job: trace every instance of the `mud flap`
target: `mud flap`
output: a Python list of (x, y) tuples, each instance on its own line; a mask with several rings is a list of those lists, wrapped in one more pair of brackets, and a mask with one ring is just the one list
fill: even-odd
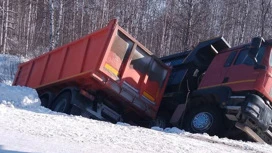
[(181, 120), (183, 116), (183, 112), (185, 111), (186, 107), (186, 105), (184, 104), (179, 104), (177, 107), (170, 120), (170, 123), (174, 126), (175, 126), (179, 127), (180, 125), (179, 126), (180, 120)]
[(265, 141), (260, 137), (250, 128), (244, 124), (237, 122), (235, 125), (237, 128), (243, 131), (249, 135), (252, 139), (256, 141), (256, 142), (265, 143)]

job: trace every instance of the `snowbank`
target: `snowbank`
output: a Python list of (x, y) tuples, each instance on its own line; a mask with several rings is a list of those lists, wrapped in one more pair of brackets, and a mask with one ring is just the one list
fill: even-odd
[(38, 95), (35, 90), (27, 87), (23, 87), (17, 86), (18, 87), (11, 86), (1, 83), (0, 84), (0, 103), (6, 105), (10, 107), (14, 107), (26, 109), (36, 109), (40, 107), (40, 101), (38, 97)]
[(84, 118), (79, 116), (72, 116), (60, 113), (53, 112), (40, 106), (40, 102), (37, 94), (35, 90), (29, 88), (16, 86), (16, 87), (9, 86), (4, 84), (0, 84), (0, 151), (2, 153), (18, 152), (61, 153), (99, 153), (112, 153), (116, 152), (121, 153), (165, 153), (200, 152), (204, 153), (213, 152), (215, 153), (220, 152), (271, 152), (272, 147), (266, 144), (260, 144), (249, 142), (236, 141), (227, 139), (220, 139), (216, 136), (212, 137), (200, 134), (192, 134), (176, 128), (169, 128), (163, 129), (156, 127), (152, 129), (148, 129), (134, 126), (124, 123), (113, 124)]

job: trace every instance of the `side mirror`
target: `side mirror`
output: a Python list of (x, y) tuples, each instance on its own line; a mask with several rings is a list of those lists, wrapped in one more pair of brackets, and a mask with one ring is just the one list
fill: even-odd
[(250, 47), (248, 54), (249, 57), (253, 59), (256, 64), (258, 62), (256, 58), (256, 57), (258, 53), (258, 51), (261, 46), (263, 42), (265, 42), (263, 38), (261, 37), (257, 37), (253, 38), (251, 42)]

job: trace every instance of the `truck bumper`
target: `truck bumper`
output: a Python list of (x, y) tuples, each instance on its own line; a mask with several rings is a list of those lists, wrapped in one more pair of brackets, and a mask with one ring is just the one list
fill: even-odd
[(249, 125), (253, 128), (260, 128), (261, 131), (266, 131), (270, 128), (268, 127), (272, 127), (272, 111), (267, 105), (263, 99), (256, 95), (251, 94), (246, 97), (245, 102), (246, 105), (242, 109), (242, 119), (248, 119), (249, 121), (252, 125)]
[[(226, 117), (230, 120), (231, 120), (236, 122), (235, 126), (239, 129), (243, 131), (253, 138), (256, 141), (261, 142), (265, 142), (269, 144), (272, 144), (272, 111), (262, 98), (257, 95), (251, 94), (252, 95), (247, 95), (243, 101), (241, 106), (228, 106), (226, 107), (227, 111)], [(228, 113), (228, 112), (232, 112), (233, 113)]]

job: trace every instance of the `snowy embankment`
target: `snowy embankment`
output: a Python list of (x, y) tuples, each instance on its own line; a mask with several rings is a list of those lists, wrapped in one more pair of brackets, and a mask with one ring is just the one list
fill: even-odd
[(128, 125), (123, 123), (115, 124), (88, 119), (78, 116), (70, 116), (65, 114), (53, 112), (41, 106), (36, 92), (32, 89), (24, 87), (13, 87), (0, 83), (0, 153), (7, 153), (29, 152), (50, 153), (96, 153), (120, 153), (135, 152), (160, 153), (205, 152), (212, 152), (216, 153), (221, 152), (271, 152), (272, 147), (266, 144), (260, 144), (249, 142), (236, 141), (227, 139), (220, 139), (217, 137), (211, 137), (207, 135), (191, 134), (175, 128), (162, 129), (158, 128), (149, 129)]

